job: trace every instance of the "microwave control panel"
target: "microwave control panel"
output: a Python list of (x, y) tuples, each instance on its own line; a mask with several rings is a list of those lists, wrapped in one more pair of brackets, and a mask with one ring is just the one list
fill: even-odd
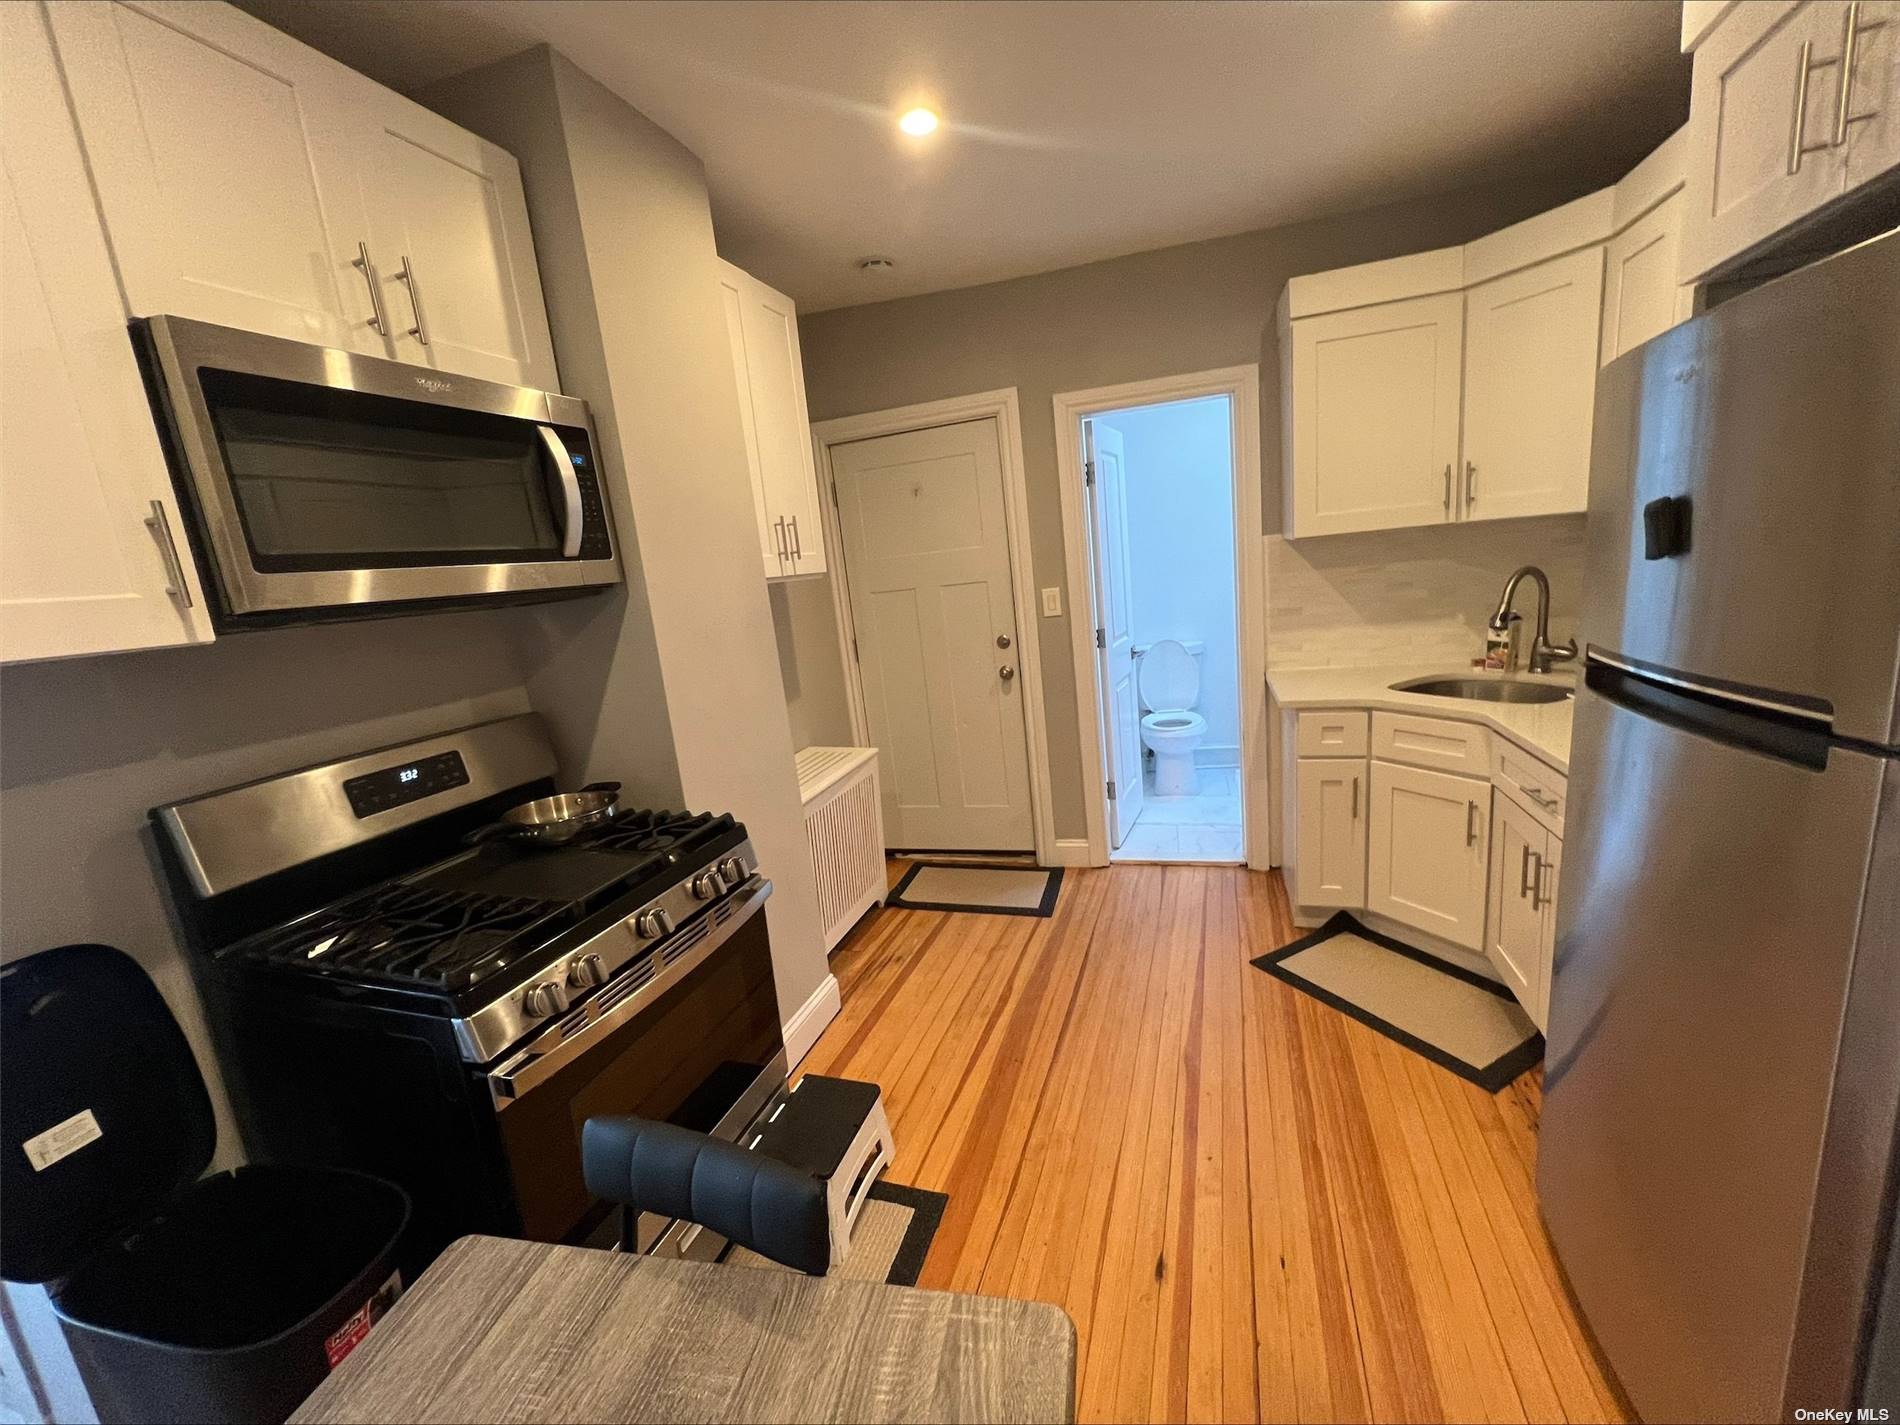
[(588, 560), (608, 559), (613, 555), (603, 498), (591, 451), (583, 432), (567, 430), (564, 435), (569, 444), (570, 455), (580, 495), (583, 534), (578, 557)]

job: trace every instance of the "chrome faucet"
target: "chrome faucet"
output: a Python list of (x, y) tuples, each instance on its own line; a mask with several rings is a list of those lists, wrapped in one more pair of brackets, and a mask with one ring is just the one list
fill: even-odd
[(1549, 673), (1554, 662), (1575, 660), (1579, 653), (1574, 639), (1561, 646), (1550, 643), (1548, 624), (1550, 593), (1547, 575), (1537, 566), (1523, 566), (1512, 574), (1505, 585), (1496, 611), (1489, 621), (1489, 627), (1496, 632), (1506, 632), (1512, 612), (1512, 604), (1520, 584), (1528, 575), (1538, 587), (1539, 601), (1534, 635), (1529, 652), (1528, 671), (1533, 674)]

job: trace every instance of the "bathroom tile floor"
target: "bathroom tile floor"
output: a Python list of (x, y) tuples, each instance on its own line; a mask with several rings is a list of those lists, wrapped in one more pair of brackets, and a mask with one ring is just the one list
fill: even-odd
[(1110, 853), (1113, 861), (1239, 862), (1242, 858), (1242, 821), (1238, 768), (1200, 768), (1196, 795), (1183, 797), (1156, 796), (1151, 772), (1144, 775), (1144, 806), (1120, 847)]

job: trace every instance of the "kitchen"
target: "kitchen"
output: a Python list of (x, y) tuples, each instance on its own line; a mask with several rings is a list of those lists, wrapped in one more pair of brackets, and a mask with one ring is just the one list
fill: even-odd
[[(1127, 1372), (1088, 1347), (1114, 1319), (1139, 1351), (1200, 1297), (1106, 1305), (989, 1246), (1048, 1234), (1035, 1175), (1056, 1192), (1058, 1132), (1020, 1098), (1041, 1082), (1062, 1107), (1123, 1030), (1111, 1016), (1077, 1044), (1031, 1034), (1049, 974), (1096, 1006), (1153, 993), (1164, 1046), (1246, 1066), (1286, 994), (1326, 1001), (1246, 962), (1347, 911), (1361, 928), (1498, 987), (1553, 1046), (1568, 1044), (1562, 943), (1592, 871), (1591, 691), (1540, 705), (1392, 688), (1421, 677), (1653, 690), (1656, 668), (1833, 700), (1837, 736), (1876, 748), (1894, 737), (1812, 661), (1772, 670), (1638, 638), (1636, 613), (1708, 597), (1638, 577), (1722, 546), (1721, 505), (1667, 485), (1601, 495), (1606, 400), (1632, 400), (1632, 373), (1693, 339), (1697, 309), (1748, 311), (1750, 281), (1892, 227), (1894, 28), (1880, 5), (1690, 5), (1584, 32), (1657, 91), (1562, 162), (1370, 209), (1380, 198), (1074, 252), (1061, 265), (932, 266), (924, 237), (850, 235), (850, 257), (889, 244), (893, 272), (773, 252), (758, 214), (721, 193), (759, 176), (658, 74), (608, 79), (612, 7), (552, 7), (577, 29), (538, 34), (519, 8), (471, 6), (463, 33), (409, 7), (11, 6), (4, 132), (11, 191), (9, 321), (9, 379), (4, 711), (5, 959), (88, 940), (128, 950), (156, 980), (208, 1080), (218, 1170), (255, 1157), (297, 1122), (249, 1103), (191, 945), (190, 857), (151, 812), (374, 749), (423, 746), (449, 732), (537, 714), (546, 731), (514, 772), (451, 789), (464, 833), (499, 792), (618, 782), (621, 806), (734, 814), (751, 846), (719, 902), (768, 877), (769, 996), (787, 1068), (880, 1082), (897, 1138), (894, 1178), (950, 1197), (922, 1284), (1061, 1303), (1080, 1327), (1079, 1414), (1121, 1413)], [(949, 755), (891, 718), (853, 666), (870, 640), (846, 593), (858, 557), (821, 478), (948, 401), (932, 421), (993, 424), (998, 609), (1016, 676), (983, 704), (1018, 719), (1001, 792), (1023, 837), (969, 843), (1067, 871), (1049, 923), (885, 909), (864, 920), (832, 905), (795, 762), (812, 749), (882, 746), (868, 765), (885, 826), (914, 756)], [(1248, 870), (1107, 866), (1102, 718), (1088, 638), (1087, 494), (1051, 398), (1251, 365), (1256, 411), (1235, 400), (1236, 479), (1257, 501), (1235, 557), (1244, 687), (1270, 691), (1244, 710), (1239, 758)], [(260, 567), (240, 463), (340, 410), (337, 397), (272, 403), (277, 381), (377, 395), (270, 342), (393, 362), (430, 380), (560, 393), (508, 430), (457, 413), (453, 423), (377, 418), (377, 440), (492, 442), (501, 466), (553, 473), (540, 525), (486, 525), (477, 552), (537, 545), (579, 597), (414, 613), (401, 561), (345, 563), (344, 579), (404, 616), (339, 623), (299, 615), (337, 599), (306, 571)], [(1271, 1419), (1268, 1380), (1320, 1381), (1342, 1410), (1393, 1414), (1378, 1352), (1412, 1349), (1442, 1382), (1432, 1406), (1582, 1407), (1527, 1380), (1581, 1382), (1597, 1412), (1603, 1370), (1658, 1418), (1712, 1399), (1755, 1415), (1782, 1413), (1773, 1380), (1728, 1397), (1618, 1338), (1621, 1256), (1575, 1199), (1545, 1198), (1557, 1259), (1532, 1214), (1503, 1263), (1403, 1264), (1418, 1324), (1316, 1367), (1298, 1343), (1392, 1283), (1345, 1226), (1314, 1231), (1271, 1350), (1244, 1351), (1256, 1414)], [(1798, 628), (1809, 650), (1877, 631), (1893, 546), (1877, 502), (1829, 527), (1839, 584), (1776, 583), (1764, 567), (1736, 625)], [(1117, 1261), (1190, 1219), (1167, 1168), (1179, 1088), (1131, 1038), (1122, 1070), (1153, 1090), (1156, 1154), (1101, 1204)], [(1239, 997), (1231, 1026), (1125, 965), (1065, 959), (1071, 918), (1120, 905), (1187, 983)], [(941, 96), (943, 131), (902, 137), (881, 108), (875, 161), (899, 173), (970, 153), (964, 89)], [(768, 11), (722, 19), (680, 8), (656, 55), (782, 35)], [(1282, 1165), (1358, 1200), (1356, 1137), (1336, 1119)], [(1408, 1160), (1397, 1202), (1454, 1231), (1497, 1204), (1451, 1198)], [(1353, 20), (1471, 46), (1478, 18), (1451, 4)], [(1563, 1105), (1547, 1079), (1470, 1110), (1486, 1125), (1529, 1104), (1524, 1163)], [(1892, 408), (1834, 411), (1842, 461), (1890, 451)], [(1218, 979), (1169, 937), (1185, 909), (1231, 950)], [(1782, 1126), (1813, 1126), (1813, 1085), (1774, 1073)], [(1600, 550), (1598, 509), (1661, 550), (1655, 561)], [(20, 1335), (60, 1332), (41, 1294), (8, 1288)], [(1851, 1326), (1811, 1319), (1801, 1327), (1848, 1349), (1845, 1376), (1875, 1372)], [(1542, 673), (1474, 670), (1498, 614), (1497, 661), (1544, 652)], [(1488, 1303), (1535, 1280), (1540, 1303), (1513, 1329)], [(204, 359), (192, 321), (265, 343)], [(1143, 1410), (1173, 1415), (1181, 1367), (1165, 1358)], [(84, 503), (23, 472), (69, 467), (83, 451)], [(1868, 658), (1859, 690), (1891, 712), (1891, 664)], [(1403, 1153), (1410, 1096), (1368, 1106)], [(1026, 1069), (975, 1027), (1024, 1022)], [(330, 550), (351, 516), (315, 505), (305, 526)], [(439, 538), (389, 507), (374, 538)], [(1616, 1200), (1584, 1163), (1564, 1175), (1588, 1203)], [(1817, 521), (1802, 507), (1761, 517), (1786, 540)], [(1485, 1322), (1472, 1344), (1444, 1334), (1459, 1309)], [(1609, 1368), (1577, 1333), (1567, 1275)], [(1783, 1328), (1738, 1311), (1734, 1341)], [(1234, 1358), (1195, 1333), (1184, 1362)], [(1737, 135), (1712, 132), (1709, 113), (1750, 116)], [(233, 475), (216, 499), (214, 427)], [(914, 944), (942, 924), (949, 964)], [(288, 503), (277, 558), (300, 557)], [(1873, 1169), (1830, 1177), (1881, 1194)], [(1810, 1207), (1777, 1199), (1779, 1233)], [(1736, 1291), (1779, 1312), (1785, 1290)], [(208, 360), (246, 381), (196, 380)], [(1730, 202), (1731, 161), (1755, 187)], [(1230, 1179), (1220, 1212), (1249, 1207)]]

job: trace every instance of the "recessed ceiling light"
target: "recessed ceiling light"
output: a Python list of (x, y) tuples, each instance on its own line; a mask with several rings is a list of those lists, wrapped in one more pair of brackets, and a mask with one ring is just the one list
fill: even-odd
[(899, 127), (907, 134), (920, 137), (930, 134), (939, 126), (939, 116), (929, 108), (919, 106), (906, 111), (899, 119)]
[(856, 264), (859, 270), (872, 273), (883, 273), (892, 270), (896, 265), (893, 259), (880, 255), (872, 255), (860, 258)]

